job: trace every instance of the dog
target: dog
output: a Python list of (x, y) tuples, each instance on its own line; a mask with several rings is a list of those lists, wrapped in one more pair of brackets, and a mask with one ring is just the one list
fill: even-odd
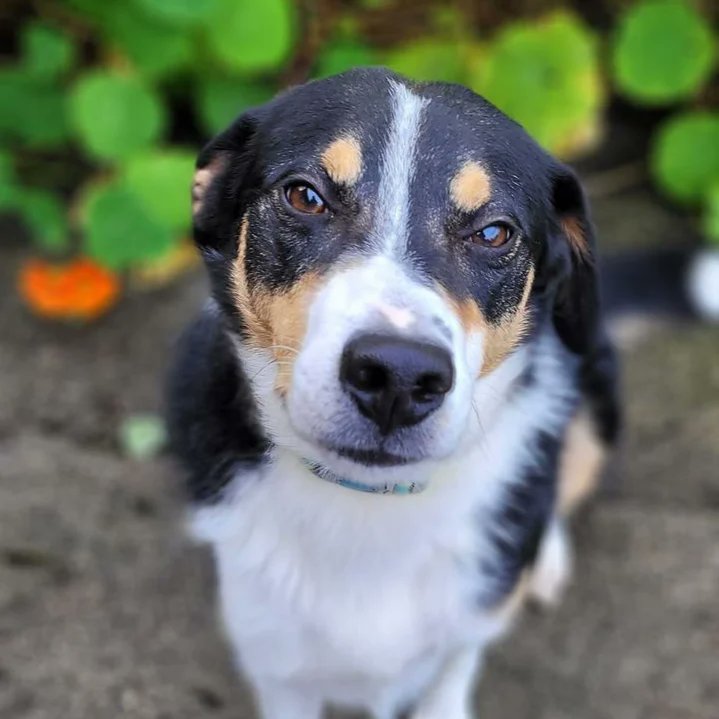
[[(192, 506), (192, 532), (215, 551), (223, 624), (239, 666), (251, 683), (263, 719), (318, 719), (327, 704), (366, 709), (379, 719), (408, 712), (412, 719), (466, 719), (471, 716), (471, 690), (486, 647), (507, 632), (528, 597), (555, 604), (569, 578), (572, 556), (566, 528), (569, 515), (593, 490), (622, 427), (617, 362), (603, 314), (596, 241), (584, 193), (574, 172), (541, 149), (519, 125), (467, 88), (443, 83), (415, 83), (381, 68), (354, 70), (287, 90), (266, 105), (249, 110), (201, 151), (192, 190), (194, 236), (209, 273), (212, 297), (179, 342), (168, 388), (168, 423), (174, 451), (186, 471)], [(694, 269), (705, 311), (716, 311), (719, 270), (715, 264)], [(687, 269), (670, 259), (663, 266), (676, 274)]]

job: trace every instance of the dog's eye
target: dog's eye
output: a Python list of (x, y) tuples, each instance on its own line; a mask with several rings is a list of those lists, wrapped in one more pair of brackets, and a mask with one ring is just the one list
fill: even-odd
[(310, 185), (301, 183), (292, 183), (285, 188), (285, 195), (287, 200), (292, 207), (300, 212), (307, 214), (320, 214), (325, 212), (327, 208), (324, 200), (320, 194)]
[(497, 248), (506, 244), (513, 238), (513, 231), (511, 227), (504, 223), (493, 223), (481, 229), (473, 234), (473, 241), (477, 244), (488, 247)]

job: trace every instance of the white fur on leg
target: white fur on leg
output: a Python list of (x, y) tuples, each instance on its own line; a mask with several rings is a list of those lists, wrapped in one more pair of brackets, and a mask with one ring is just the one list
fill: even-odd
[(475, 677), (480, 661), (480, 652), (477, 647), (462, 649), (450, 657), (432, 686), (413, 714), (411, 719), (471, 719), (473, 713), (470, 705), (471, 693)]
[(530, 580), (530, 595), (542, 605), (552, 607), (559, 603), (571, 578), (573, 562), (571, 544), (564, 522), (556, 516), (549, 525), (543, 537), (537, 561)]
[(697, 311), (708, 320), (719, 322), (719, 251), (713, 250), (704, 250), (695, 257), (689, 271), (688, 278), (688, 291), (691, 299)]
[(293, 687), (283, 683), (275, 682), (259, 683), (255, 686), (257, 701), (262, 719), (321, 719), (323, 706), (321, 700), (316, 696), (308, 695), (306, 687)]

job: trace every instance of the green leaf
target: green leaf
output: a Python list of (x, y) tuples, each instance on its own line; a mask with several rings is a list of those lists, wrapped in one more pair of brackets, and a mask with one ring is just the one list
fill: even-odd
[(12, 156), (4, 150), (0, 149), (0, 211), (12, 210), (16, 206), (17, 191)]
[(68, 246), (69, 234), (66, 212), (63, 204), (58, 197), (51, 193), (43, 190), (27, 188), (23, 188), (17, 192), (14, 205), (31, 231), (34, 241), (41, 247), (47, 250), (54, 251), (63, 250)]
[(117, 0), (103, 0), (101, 3), (96, 0), (64, 0), (65, 3), (79, 13), (94, 21), (99, 21), (106, 17), (107, 11), (109, 7), (117, 2)]
[(0, 71), (0, 136), (23, 140), (28, 145), (36, 147), (50, 147), (63, 143), (69, 136), (69, 128), (66, 115), (64, 93), (56, 84), (39, 79), (22, 70), (8, 69)]
[(597, 41), (588, 29), (575, 17), (559, 12), (539, 22), (510, 24), (498, 36), (482, 62), (472, 69), (471, 86), (525, 127), (539, 143), (558, 154), (567, 155), (583, 149), (596, 133), (603, 96), (601, 86)]
[[(102, 22), (104, 35), (126, 55), (142, 75), (151, 79), (161, 78), (189, 66), (194, 52), (194, 39), (189, 33), (161, 22), (138, 11), (133, 5), (112, 3), (107, 6), (107, 18)], [(169, 2), (168, 7), (174, 4)]]
[(231, 70), (247, 73), (257, 73), (278, 68), (287, 58), (293, 45), (295, 17), (291, 0), (263, 0), (259, 2), (231, 0), (219, 0), (218, 8), (206, 28), (208, 44), (215, 57)]
[(456, 42), (423, 39), (396, 49), (389, 53), (385, 59), (385, 63), (392, 69), (399, 73), (420, 81), (435, 81), (458, 82), (463, 81), (464, 71), (462, 53)]
[(704, 219), (704, 230), (709, 239), (714, 243), (719, 244), (719, 179), (710, 189), (706, 197), (706, 205)]
[(149, 414), (136, 414), (128, 417), (122, 422), (119, 432), (119, 440), (123, 454), (133, 459), (143, 461), (155, 457), (162, 449), (167, 441), (167, 434), (165, 426), (160, 417)]
[(186, 230), (190, 223), (190, 192), (195, 162), (195, 154), (179, 150), (159, 150), (149, 154), (140, 155), (131, 159), (125, 167), (123, 173), (124, 184), (136, 197), (150, 216), (159, 223), (175, 230)]
[(716, 54), (715, 45), (709, 20), (702, 17), (692, 6), (681, 0), (645, 0), (629, 8), (620, 21), (613, 47), (613, 71), (619, 89), (635, 101), (647, 104), (664, 104), (687, 98), (696, 93), (711, 74)]
[[(194, 25), (212, 16), (218, 4), (218, 0), (132, 0), (136, 6), (145, 11), (147, 15), (162, 21), (180, 26)], [(234, 0), (238, 2), (247, 4), (247, 0)]]
[(158, 95), (137, 78), (123, 76), (100, 70), (89, 72), (80, 78), (73, 88), (70, 97), (70, 117), (83, 144), (89, 153), (102, 160), (117, 160), (126, 158), (155, 142), (161, 134), (165, 123), (165, 112)]
[(661, 128), (655, 140), (651, 158), (651, 167), (656, 180), (665, 192), (680, 202), (693, 203), (700, 201), (713, 183), (719, 181), (719, 114), (704, 111), (686, 113), (672, 118)]
[(323, 49), (318, 59), (314, 75), (318, 77), (326, 77), (337, 74), (358, 66), (365, 66), (378, 64), (378, 60), (373, 49), (355, 40), (340, 40), (332, 43)]
[(137, 262), (160, 257), (172, 247), (175, 238), (170, 228), (157, 221), (146, 209), (144, 205), (133, 192), (122, 184), (117, 182), (109, 185), (91, 188), (84, 199), (83, 206), (84, 246), (88, 255), (109, 268), (120, 269)]
[(14, 165), (12, 155), (6, 150), (0, 148), (0, 185), (5, 184), (14, 183), (15, 179)]
[(227, 128), (230, 123), (242, 112), (248, 108), (257, 105), (262, 104), (272, 98), (274, 90), (265, 84), (239, 79), (231, 79), (209, 76), (197, 87), (197, 106), (203, 126), (211, 135)]
[(75, 59), (75, 48), (70, 38), (57, 29), (39, 22), (33, 22), (24, 26), (21, 33), (22, 67), (29, 74), (41, 79), (48, 80), (54, 79), (71, 69)]

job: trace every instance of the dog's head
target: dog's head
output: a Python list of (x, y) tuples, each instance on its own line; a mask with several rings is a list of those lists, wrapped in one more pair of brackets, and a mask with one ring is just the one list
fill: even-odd
[(591, 351), (598, 324), (592, 236), (581, 189), (573, 173), (542, 151), (519, 126), (469, 89), (445, 84), (415, 84), (381, 69), (364, 69), (290, 89), (265, 106), (247, 112), (201, 152), (193, 190), (195, 236), (210, 271), (214, 295), (227, 317), (272, 440), (316, 460), (344, 467), (403, 465), (452, 455), (472, 423), (482, 424), (483, 406), (478, 406), (476, 389), (496, 375), (518, 348), (549, 326), (575, 354)]

